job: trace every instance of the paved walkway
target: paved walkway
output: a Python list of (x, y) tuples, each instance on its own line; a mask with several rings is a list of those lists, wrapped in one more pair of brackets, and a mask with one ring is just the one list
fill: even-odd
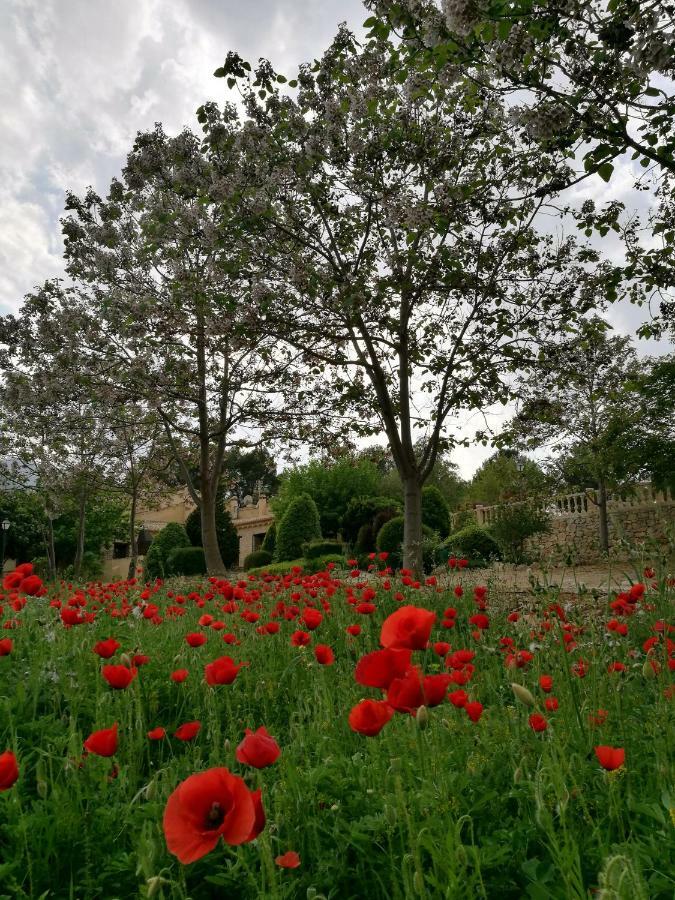
[(498, 563), (487, 569), (470, 570), (462, 574), (462, 580), (473, 584), (490, 583), (509, 593), (529, 593), (536, 585), (545, 586), (565, 594), (577, 594), (592, 591), (604, 594), (629, 587), (631, 583), (642, 579), (642, 575), (636, 571), (632, 563), (626, 562), (612, 562), (609, 566), (589, 565), (573, 568), (561, 566), (556, 566), (545, 569), (538, 566), (520, 566)]

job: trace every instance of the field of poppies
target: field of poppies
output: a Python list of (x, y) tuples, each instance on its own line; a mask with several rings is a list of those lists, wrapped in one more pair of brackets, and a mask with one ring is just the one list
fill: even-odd
[(596, 611), (546, 591), (510, 600), (458, 567), (421, 582), (376, 560), (369, 570), (186, 581), (44, 586), (27, 565), (4, 577), (0, 605), (0, 898), (409, 898), (671, 898), (674, 891), (675, 796), (672, 753), (675, 650), (672, 610), (675, 582), (666, 573), (646, 569), (627, 592), (596, 601)]

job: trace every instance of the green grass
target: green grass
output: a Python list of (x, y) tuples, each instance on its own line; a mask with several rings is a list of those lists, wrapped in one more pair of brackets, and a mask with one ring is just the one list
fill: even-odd
[[(373, 616), (358, 615), (347, 601), (347, 589), (360, 593), (356, 578), (334, 584), (330, 613), (311, 637), (335, 649), (336, 664), (322, 668), (314, 660), (312, 648), (291, 647), (290, 634), (303, 625), (280, 618), (280, 634), (258, 635), (256, 627), (265, 622), (277, 600), (301, 606), (304, 597), (319, 603), (327, 587), (313, 580), (274, 587), (249, 607), (262, 613), (258, 623), (243, 622), (238, 613), (222, 613), (222, 599), (186, 600), (182, 617), (165, 617), (160, 625), (134, 616), (113, 619), (101, 604), (100, 590), (86, 606), (96, 613), (95, 622), (65, 629), (48, 598), (30, 598), (18, 614), (6, 601), (0, 621), (20, 619), (20, 627), (0, 632), (15, 641), (10, 656), (0, 657), (0, 752), (11, 748), (19, 758), (20, 781), (0, 795), (0, 898), (587, 898), (592, 889), (603, 888), (611, 898), (672, 898), (673, 880), (673, 700), (663, 694), (672, 682), (663, 648), (657, 677), (645, 675), (643, 641), (655, 633), (654, 622), (672, 620), (673, 587), (649, 592), (647, 606), (628, 619), (629, 636), (607, 633), (607, 603), (599, 602), (596, 616), (568, 617), (582, 627), (577, 649), (566, 654), (559, 640), (560, 627), (554, 614), (545, 633), (522, 616), (518, 623), (507, 623), (504, 599), (489, 592), (490, 628), (479, 642), (466, 621), (475, 610), (469, 588), (460, 600), (448, 591), (422, 587), (418, 591), (393, 580), (390, 591), (379, 587)], [(393, 596), (400, 589), (408, 602), (440, 613), (431, 640), (476, 650), (476, 671), (466, 690), (486, 708), (476, 725), (449, 702), (430, 710), (426, 729), (411, 716), (398, 714), (372, 739), (353, 733), (346, 722), (350, 708), (364, 697), (379, 698), (379, 692), (354, 682), (354, 664), (363, 653), (377, 649), (382, 620), (399, 606)], [(263, 790), (266, 830), (252, 843), (237, 847), (222, 845), (193, 865), (183, 866), (166, 850), (161, 819), (169, 793), (190, 773), (224, 765)], [(142, 652), (151, 657), (127, 690), (111, 691), (101, 676), (95, 641), (114, 636), (122, 652)], [(262, 772), (235, 762), (234, 751), (245, 729), (264, 725), (278, 741), (283, 753), (277, 763)], [(543, 673), (552, 675), (560, 709), (547, 715), (550, 727), (540, 735), (527, 726), (528, 709), (514, 699), (510, 681), (526, 685), (535, 696), (541, 712), (544, 697), (537, 677)], [(204, 664), (224, 654), (249, 663), (233, 684), (209, 689), (202, 678)], [(114, 760), (89, 756), (82, 762), (82, 742), (93, 730), (119, 723), (119, 748)], [(207, 611), (237, 633), (241, 645), (225, 645), (221, 633), (206, 628), (207, 644), (191, 648), (185, 633), (201, 630), (197, 619)], [(191, 744), (172, 739), (150, 743), (145, 732), (161, 724), (172, 734), (180, 723), (199, 719), (203, 730)], [(507, 670), (499, 637), (513, 637), (519, 650), (539, 644), (528, 669)], [(627, 764), (608, 774), (596, 763), (593, 747), (602, 743), (625, 748)], [(138, 600), (142, 587), (117, 587), (103, 606)], [(430, 650), (413, 654), (426, 673), (443, 671), (442, 661)], [(299, 852), (303, 864), (295, 871), (274, 866), (274, 858), (288, 850)], [(529, 605), (540, 624), (554, 595), (530, 597)], [(456, 606), (457, 626), (452, 631), (439, 627), (446, 606)], [(570, 666), (579, 657), (591, 662), (585, 679), (570, 675)], [(621, 675), (607, 675), (607, 663), (621, 659), (630, 669)], [(151, 598), (163, 611), (174, 602), (163, 588)], [(607, 723), (593, 729), (587, 716), (604, 707)], [(191, 674), (183, 685), (169, 679), (172, 670), (186, 667)], [(183, 595), (210, 587), (204, 578), (185, 585)], [(356, 639), (345, 634), (346, 625), (359, 622), (364, 632)], [(66, 588), (51, 592), (66, 601)]]

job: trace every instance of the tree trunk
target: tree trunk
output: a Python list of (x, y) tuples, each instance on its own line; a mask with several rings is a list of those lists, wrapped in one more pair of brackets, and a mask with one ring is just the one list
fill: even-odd
[(216, 524), (216, 498), (208, 486), (202, 484), (200, 513), (201, 520), (202, 543), (204, 551), (207, 571), (209, 575), (221, 575), (225, 573), (225, 567), (218, 544)]
[(423, 572), (422, 519), (422, 489), (419, 480), (415, 475), (404, 480), (404, 529), (403, 552), (403, 567), (412, 570), (418, 578)]
[(78, 532), (76, 553), (74, 561), (74, 579), (79, 578), (82, 566), (84, 551), (86, 512), (86, 495), (83, 491), (81, 495), (79, 507)]
[(129, 533), (130, 543), (130, 558), (127, 578), (130, 579), (134, 577), (137, 564), (138, 550), (138, 544), (136, 530), (137, 491), (137, 485), (134, 484), (131, 497), (130, 522), (130, 529)]
[(45, 538), (46, 552), (48, 563), (48, 567), (50, 580), (56, 580), (56, 566), (54, 540), (53, 518), (48, 517), (48, 524)]
[(600, 545), (601, 551), (605, 554), (609, 552), (609, 538), (606, 485), (604, 479), (600, 478), (598, 482), (598, 500)]

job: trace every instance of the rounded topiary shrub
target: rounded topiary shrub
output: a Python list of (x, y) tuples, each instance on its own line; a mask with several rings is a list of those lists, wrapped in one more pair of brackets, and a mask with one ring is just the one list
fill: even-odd
[(275, 559), (281, 562), (296, 559), (302, 556), (302, 549), (303, 545), (321, 537), (320, 523), (318, 510), (315, 501), (307, 494), (302, 494), (292, 500), (277, 527)]
[(448, 504), (440, 491), (436, 486), (431, 485), (423, 488), (422, 493), (422, 517), (423, 523), (439, 534), (442, 539), (448, 536), (450, 525), (450, 517)]
[[(228, 569), (239, 560), (239, 537), (229, 512), (224, 506), (224, 494), (219, 491), (216, 503), (216, 528), (218, 544), (223, 562)], [(185, 528), (193, 546), (199, 547), (203, 546), (201, 527), (201, 513), (199, 507), (191, 512), (186, 521)]]
[(342, 569), (346, 568), (346, 559), (344, 555), (338, 554), (327, 554), (322, 556), (316, 557), (306, 560), (303, 567), (304, 571), (313, 574), (322, 571), (327, 570), (328, 565), (332, 563), (334, 568), (338, 568)]
[(261, 548), (252, 552), (245, 557), (243, 563), (243, 568), (247, 570), (258, 567), (264, 566), (272, 562), (273, 558), (273, 554), (264, 549)]
[(168, 576), (183, 576), (202, 575), (206, 574), (206, 567), (204, 551), (201, 547), (181, 547), (174, 549), (169, 555), (165, 567), (165, 574)]
[(168, 524), (154, 537), (145, 560), (145, 579), (163, 578), (167, 573), (167, 561), (170, 554), (173, 550), (183, 547), (190, 547), (191, 545), (188, 535), (184, 526), (173, 522)]
[(312, 559), (329, 555), (342, 555), (344, 550), (342, 542), (334, 540), (322, 540), (310, 542), (302, 546), (304, 559)]
[(487, 530), (476, 523), (467, 526), (451, 535), (443, 543), (439, 553), (439, 563), (444, 564), (451, 555), (466, 557), (472, 563), (488, 562), (501, 559), (501, 554), (499, 546), (496, 541)]
[(150, 581), (164, 577), (164, 564), (160, 550), (153, 540), (144, 559), (144, 577), (146, 581)]
[(276, 547), (276, 522), (272, 522), (266, 532), (260, 549), (269, 552), (273, 557)]
[[(359, 552), (368, 552), (375, 549), (375, 537), (379, 528), (386, 521), (401, 512), (401, 505), (396, 499), (377, 496), (359, 496), (351, 498), (341, 521), (341, 531), (343, 539), (356, 548), (360, 542)], [(385, 514), (383, 518), (377, 519), (379, 513)]]
[[(395, 568), (400, 568), (402, 564), (402, 550), (404, 534), (404, 516), (397, 516), (386, 522), (378, 532), (376, 540), (377, 552), (388, 552), (387, 564)], [(434, 551), (437, 544), (437, 537), (431, 528), (423, 524), (422, 528), (423, 548), (423, 565), (425, 571), (431, 571), (434, 566)]]

